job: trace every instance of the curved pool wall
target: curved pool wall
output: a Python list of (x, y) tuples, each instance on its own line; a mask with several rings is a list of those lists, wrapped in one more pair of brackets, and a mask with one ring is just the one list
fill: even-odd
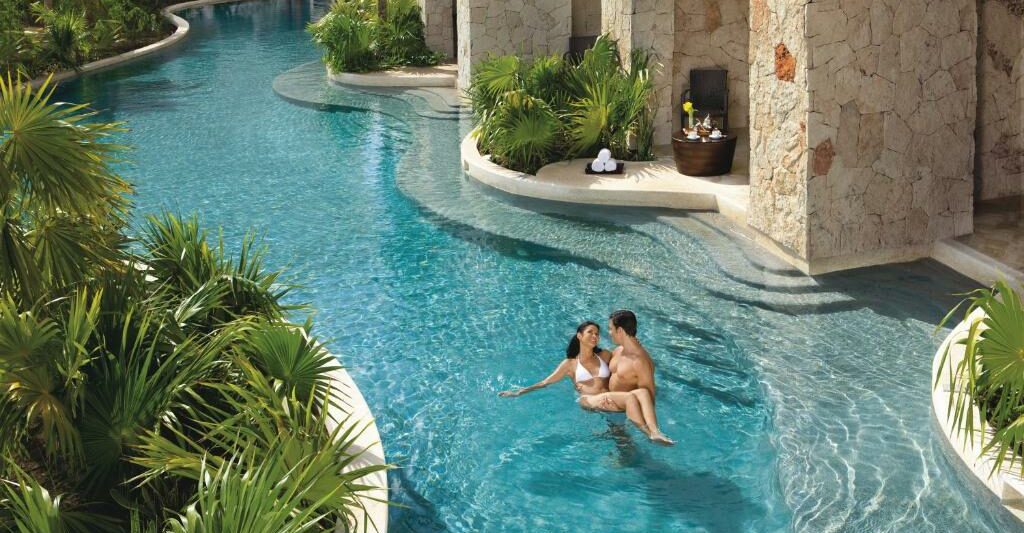
[[(865, 269), (812, 279), (803, 277), (747, 243), (718, 215), (605, 209), (519, 202), (495, 195), (462, 176), (457, 145), (470, 124), (450, 117), (434, 117), (422, 100), (409, 94), (345, 91), (309, 74), (295, 75), (311, 101), (301, 106), (274, 93), (277, 77), (318, 58), (302, 29), (309, 16), (309, 3), (272, 1), (258, 4), (228, 4), (181, 12), (193, 29), (181, 47), (64, 85), (62, 99), (92, 101), (106, 119), (127, 120), (132, 130), (119, 139), (136, 146), (123, 172), (137, 187), (138, 216), (164, 208), (201, 214), (207, 226), (224, 225), (227, 242), (238, 242), (248, 226), (264, 232), (273, 266), (286, 268), (303, 288), (292, 297), (318, 308), (317, 335), (330, 339), (375, 413), (388, 459), (402, 467), (389, 474), (392, 498), (405, 506), (391, 508), (391, 531), (951, 531), (1010, 531), (1013, 524), (965, 490), (944, 457), (929, 417), (930, 358), (943, 335), (933, 336), (933, 326), (970, 282), (933, 262)], [(642, 337), (658, 363), (658, 409), (665, 431), (680, 442), (675, 448), (653, 447), (618, 418), (581, 412), (567, 383), (512, 400), (497, 398), (496, 391), (538, 380), (553, 367), (578, 320), (602, 318), (619, 306), (638, 310)]]

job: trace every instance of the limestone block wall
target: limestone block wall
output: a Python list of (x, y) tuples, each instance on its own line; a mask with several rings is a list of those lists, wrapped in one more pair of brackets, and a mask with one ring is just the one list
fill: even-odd
[(807, 143), (807, 119), (810, 109), (810, 95), (807, 89), (808, 42), (805, 33), (806, 0), (751, 0), (749, 14), (750, 152), (750, 200), (748, 212), (748, 224), (769, 237), (799, 259), (807, 260), (807, 209), (809, 162)]
[(601, 32), (601, 0), (572, 0), (572, 19), (571, 32), (573, 36), (598, 36)]
[(572, 3), (565, 0), (458, 0), (457, 7), (459, 87), (467, 88), (471, 77), (472, 66), (492, 54), (497, 55), (516, 54), (528, 59), (539, 55), (562, 54), (568, 51), (571, 32)]
[(418, 0), (422, 13), (424, 24), (424, 33), (426, 44), (431, 50), (445, 54), (446, 58), (450, 59), (455, 57), (454, 31), (452, 7), (452, 0)]
[(621, 57), (628, 58), (633, 49), (648, 50), (652, 56), (652, 77), (656, 93), (653, 104), (656, 112), (655, 143), (661, 145), (671, 143), (672, 121), (675, 106), (672, 101), (674, 38), (674, 0), (603, 0), (601, 12), (602, 18), (602, 33), (607, 33), (618, 40)]
[[(807, 257), (813, 261), (839, 256), (876, 255), (886, 250), (920, 256), (920, 248), (940, 239), (972, 232), (974, 143), (977, 95), (975, 78), (977, 22), (975, 0), (832, 0), (807, 4), (805, 36), (807, 43), (807, 84), (810, 96), (807, 135), (811, 153), (807, 186)], [(897, 256), (882, 259), (888, 261), (904, 258)]]
[(978, 0), (979, 18), (978, 65), (978, 105), (977, 152), (975, 173), (978, 186), (976, 190), (982, 200), (1024, 194), (1024, 0)]
[[(733, 129), (744, 129), (749, 123), (749, 33), (748, 18), (750, 0), (675, 0), (675, 33), (673, 61), (673, 102), (678, 104), (685, 88), (689, 87), (689, 73), (692, 68), (713, 67), (726, 68), (729, 72), (729, 127)], [(678, 105), (673, 114), (673, 126), (676, 130), (680, 126)]]

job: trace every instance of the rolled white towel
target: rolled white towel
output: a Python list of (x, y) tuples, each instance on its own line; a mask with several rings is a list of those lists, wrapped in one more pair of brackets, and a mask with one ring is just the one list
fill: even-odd
[(613, 172), (617, 170), (618, 164), (616, 160), (612, 159), (608, 161), (604, 162), (604, 170), (607, 172)]
[(601, 161), (607, 162), (607, 161), (611, 160), (611, 153), (609, 149), (605, 148), (600, 150), (597, 159)]
[(601, 172), (605, 171), (605, 162), (599, 159), (595, 159), (591, 164), (591, 169), (596, 172)]

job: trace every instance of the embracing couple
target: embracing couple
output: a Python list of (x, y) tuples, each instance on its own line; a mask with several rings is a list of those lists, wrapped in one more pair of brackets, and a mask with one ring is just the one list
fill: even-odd
[(612, 351), (603, 350), (598, 347), (600, 328), (595, 322), (587, 321), (579, 325), (566, 350), (566, 359), (562, 361), (553, 373), (539, 383), (520, 389), (501, 392), (501, 397), (515, 397), (550, 385), (567, 377), (572, 380), (580, 395), (579, 402), (584, 409), (609, 412), (624, 412), (629, 419), (654, 442), (666, 445), (675, 444), (658, 427), (655, 406), (654, 366), (651, 357), (637, 339), (637, 320), (633, 311), (619, 310), (610, 315), (608, 326), (611, 339), (618, 346)]

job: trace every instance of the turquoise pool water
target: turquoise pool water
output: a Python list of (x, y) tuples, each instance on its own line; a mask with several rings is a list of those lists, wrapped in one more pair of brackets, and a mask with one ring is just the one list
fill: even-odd
[[(947, 295), (970, 287), (965, 280), (931, 262), (862, 270), (812, 280), (798, 275), (750, 246), (714, 214), (651, 213), (518, 203), (468, 183), (459, 169), (457, 143), (469, 124), (436, 114), (414, 96), (332, 90), (324, 84), (316, 53), (302, 30), (311, 13), (309, 3), (279, 1), (212, 6), (185, 12), (194, 32), (183, 45), (156, 57), (69, 83), (60, 94), (68, 100), (93, 102), (106, 119), (126, 120), (132, 130), (121, 139), (136, 146), (123, 172), (136, 184), (138, 215), (163, 209), (200, 213), (208, 226), (223, 225), (229, 243), (253, 226), (265, 234), (274, 266), (285, 267), (303, 288), (294, 297), (317, 308), (318, 334), (331, 340), (376, 413), (388, 457), (401, 467), (389, 476), (394, 500), (404, 505), (391, 510), (391, 531), (1007, 531), (1011, 523), (960, 486), (933, 433), (928, 400), (930, 358), (939, 341), (931, 330), (953, 300)], [(603, 318), (618, 307), (633, 308), (641, 317), (640, 336), (656, 359), (660, 415), (665, 431), (680, 442), (675, 448), (654, 447), (620, 419), (581, 412), (567, 383), (516, 399), (499, 399), (496, 391), (537, 381), (556, 365), (576, 322)], [(274, 93), (275, 79), (282, 88), (326, 105), (298, 105)]]

